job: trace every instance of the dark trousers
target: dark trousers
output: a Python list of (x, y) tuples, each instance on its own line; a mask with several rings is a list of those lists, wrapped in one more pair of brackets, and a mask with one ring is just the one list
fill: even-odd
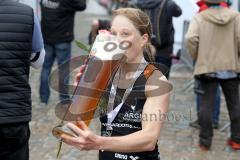
[(3, 160), (29, 160), (29, 148), (28, 143), (30, 135), (30, 132), (28, 123), (16, 123), (12, 124), (0, 124), (0, 159)]
[(199, 136), (200, 138), (200, 144), (210, 148), (211, 144), (213, 135), (212, 120), (212, 115), (215, 104), (215, 99), (218, 83), (221, 86), (224, 94), (227, 105), (227, 108), (229, 113), (231, 124), (231, 139), (236, 142), (240, 144), (240, 114), (239, 85), (239, 81), (236, 77), (236, 79), (230, 79), (224, 80), (213, 78), (212, 79), (208, 78), (200, 78), (199, 80), (201, 84), (202, 89), (204, 93), (202, 95), (202, 99), (200, 102), (199, 122), (201, 127)]
[[(213, 111), (213, 116), (212, 114), (213, 118), (213, 123), (219, 123), (220, 112), (221, 100), (221, 95), (220, 86), (218, 86), (217, 89), (215, 97), (215, 103)], [(198, 94), (197, 92), (196, 97), (196, 105), (197, 103), (196, 108), (198, 114), (200, 109), (201, 94)]]
[[(41, 103), (42, 102), (47, 104), (50, 96), (50, 91), (49, 80), (53, 64), (54, 64), (55, 59), (57, 59), (58, 66), (59, 80), (58, 88), (57, 92), (59, 92), (59, 97), (61, 101), (68, 100), (69, 100), (68, 89), (69, 77), (69, 63), (66, 63), (66, 62), (70, 60), (71, 56), (71, 43), (70, 42), (66, 43), (61, 43), (53, 45), (47, 44), (45, 44), (45, 49), (46, 53), (44, 62), (41, 73), (40, 90), (39, 89)], [(64, 64), (65, 62), (65, 67), (64, 68), (60, 68), (60, 66)], [(51, 77), (52, 79), (57, 77)]]

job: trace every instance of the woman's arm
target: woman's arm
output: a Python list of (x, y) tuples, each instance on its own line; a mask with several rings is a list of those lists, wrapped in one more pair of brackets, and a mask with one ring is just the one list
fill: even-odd
[[(72, 145), (81, 150), (104, 150), (118, 152), (137, 152), (150, 151), (154, 149), (158, 139), (160, 135), (160, 131), (163, 124), (164, 119), (162, 119), (163, 115), (166, 114), (168, 108), (169, 102), (169, 93), (172, 87), (162, 75), (159, 71), (155, 71), (151, 77), (149, 78), (147, 83), (146, 88), (147, 99), (144, 105), (142, 116), (142, 130), (125, 136), (113, 137), (104, 137), (98, 136), (93, 133), (85, 126), (83, 122), (81, 122), (80, 129), (72, 124), (69, 124), (69, 127), (75, 131), (80, 136), (76, 138), (72, 138), (67, 136), (63, 136), (63, 141), (71, 145)], [(156, 95), (156, 90), (160, 90), (158, 91), (165, 94)], [(164, 92), (160, 91), (163, 88), (168, 88), (168, 91)], [(156, 83), (156, 77), (158, 77), (159, 83)], [(168, 86), (160, 86), (164, 84)]]

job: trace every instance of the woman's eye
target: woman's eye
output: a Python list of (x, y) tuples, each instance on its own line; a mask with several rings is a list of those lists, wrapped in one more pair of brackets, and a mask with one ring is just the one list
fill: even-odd
[(129, 36), (129, 33), (125, 32), (121, 33), (122, 36)]

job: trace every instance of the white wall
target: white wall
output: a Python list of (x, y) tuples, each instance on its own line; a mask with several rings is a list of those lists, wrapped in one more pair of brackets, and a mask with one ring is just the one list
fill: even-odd
[(191, 21), (191, 20), (193, 17), (198, 11), (198, 7), (195, 2), (195, 0), (175, 0), (175, 2), (179, 5), (182, 10), (182, 15), (180, 17), (176, 18), (173, 19), (173, 22), (175, 30), (175, 38), (174, 53), (176, 53), (178, 49), (182, 48), (181, 47), (182, 40), (183, 34), (183, 27), (184, 21)]
[[(182, 40), (183, 34), (183, 24), (185, 20), (190, 21), (193, 17), (198, 11), (198, 6), (196, 5), (196, 1), (198, 0), (174, 0), (181, 8), (183, 13), (182, 14), (180, 17), (176, 18), (174, 18), (173, 23), (174, 23), (175, 31), (175, 38), (174, 53), (176, 53), (178, 49), (182, 48), (181, 47)], [(233, 9), (238, 10), (238, 0), (233, 0), (233, 3), (232, 8), (235, 8)]]
[(240, 9), (239, 6), (239, 2), (240, 4), (239, 0), (233, 0), (232, 8), (236, 10), (239, 10)]

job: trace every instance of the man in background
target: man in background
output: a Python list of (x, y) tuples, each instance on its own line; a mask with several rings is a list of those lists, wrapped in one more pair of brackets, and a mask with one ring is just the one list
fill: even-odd
[[(64, 63), (71, 59), (71, 43), (74, 38), (74, 19), (76, 11), (83, 11), (86, 7), (86, 0), (41, 0), (40, 2), (42, 15), (42, 19), (41, 24), (43, 35), (46, 53), (45, 60), (42, 69), (41, 75), (40, 90), (39, 89), (40, 97), (40, 101), (42, 105), (47, 105), (49, 100), (50, 95), (49, 78), (50, 73), (55, 60), (56, 59), (58, 64), (59, 77), (59, 93), (60, 93), (59, 97), (62, 104), (64, 104), (69, 101), (68, 89), (69, 77), (68, 79), (69, 73), (69, 63)], [(62, 69), (59, 69), (59, 67), (63, 64), (66, 66)]]
[(240, 149), (240, 121), (239, 114), (240, 116), (239, 84), (238, 74), (240, 71), (240, 51), (239, 53), (240, 45), (240, 16), (238, 12), (220, 5), (225, 0), (204, 0), (208, 8), (194, 17), (189, 27), (186, 37), (186, 46), (188, 51), (196, 62), (194, 70), (195, 78), (199, 81), (202, 91), (200, 104), (199, 117), (200, 130), (199, 139), (199, 147), (204, 150), (209, 150), (211, 146), (213, 134), (212, 115), (214, 105), (214, 101), (218, 84), (220, 85), (223, 91), (226, 101), (231, 123), (231, 136), (228, 141), (228, 144), (234, 149)]
[(156, 54), (155, 58), (157, 63), (164, 65), (164, 69), (161, 69), (167, 78), (169, 78), (172, 62), (173, 47), (174, 41), (174, 35), (175, 33), (173, 23), (173, 17), (177, 17), (181, 16), (182, 12), (181, 8), (172, 0), (138, 0), (137, 2), (137, 6), (142, 9), (146, 11), (149, 15), (150, 16), (153, 28), (153, 32), (152, 43), (155, 46), (156, 50)]
[(13, 0), (0, 0), (0, 78), (0, 151), (0, 160), (29, 160), (29, 148), (28, 143), (30, 135), (29, 124), (31, 117), (31, 89), (29, 83), (29, 75), (30, 65), (34, 68), (40, 68), (43, 62), (45, 54), (43, 43), (42, 35), (39, 22), (37, 18), (33, 13), (33, 9), (23, 4), (21, 4)]

